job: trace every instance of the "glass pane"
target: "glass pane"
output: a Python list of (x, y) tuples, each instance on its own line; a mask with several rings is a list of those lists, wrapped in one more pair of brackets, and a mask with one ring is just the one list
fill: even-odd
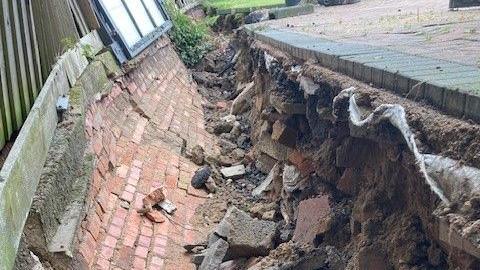
[(157, 0), (144, 0), (145, 5), (147, 8), (151, 16), (152, 16), (156, 26), (158, 27), (162, 25), (165, 21), (165, 19), (162, 12), (160, 11), (158, 5), (154, 2)]
[(142, 33), (143, 37), (154, 31), (154, 27), (143, 5), (140, 0), (127, 0), (125, 2), (129, 9), (132, 14), (132, 15), (135, 20), (137, 25)]
[(105, 7), (117, 29), (122, 35), (126, 42), (127, 46), (132, 47), (142, 38), (136, 29), (134, 24), (130, 18), (121, 0), (101, 0), (101, 1)]

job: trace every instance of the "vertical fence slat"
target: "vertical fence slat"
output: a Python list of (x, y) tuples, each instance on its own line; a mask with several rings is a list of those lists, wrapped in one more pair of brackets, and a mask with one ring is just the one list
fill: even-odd
[(90, 0), (73, 0), (76, 1), (84, 18), (87, 25), (90, 30), (99, 29), (100, 27), (99, 23), (95, 14), (91, 3)]
[(7, 124), (4, 130), (4, 134), (5, 140), (8, 140), (13, 132), (13, 117), (12, 117), (10, 101), (8, 86), (7, 68), (5, 54), (4, 52), (6, 48), (5, 46), (6, 38), (4, 21), (3, 10), (3, 2), (2, 4), (2, 8), (0, 8), (0, 43), (0, 74), (2, 94), (1, 97), (1, 103), (0, 105), (2, 113), (2, 116), (4, 119), (3, 123)]
[(26, 0), (28, 5), (29, 15), (29, 24), (31, 27), (30, 32), (31, 30), (31, 36), (33, 41), (32, 43), (34, 54), (34, 64), (36, 72), (35, 72), (37, 79), (37, 90), (35, 94), (34, 93), (34, 97), (38, 96), (39, 89), (41, 89), (43, 85), (42, 75), (41, 62), (36, 32), (36, 28), (33, 16), (33, 9), (32, 4), (30, 0)]
[(83, 17), (78, 6), (76, 1), (72, 0), (69, 0), (69, 4), (76, 23), (77, 23), (78, 28), (80, 29), (81, 35), (82, 37), (88, 34), (89, 30), (84, 18)]
[(12, 27), (10, 15), (9, 0), (2, 0), (6, 43), (6, 54), (7, 59), (6, 63), (8, 67), (7, 69), (9, 95), (10, 99), (10, 104), (12, 108), (14, 115), (14, 129), (17, 130), (20, 128), (23, 122), (23, 117), (21, 107), (21, 100), (18, 79), (16, 71), (16, 65), (14, 43), (13, 41), (14, 37), (12, 31)]
[(19, 81), (20, 95), (22, 103), (21, 102), (22, 113), (25, 117), (30, 110), (31, 105), (30, 100), (28, 81), (26, 72), (25, 57), (23, 45), (24, 41), (22, 35), (22, 31), (20, 21), (20, 15), (18, 11), (18, 0), (13, 0), (11, 5), (13, 18), (13, 27), (15, 34), (14, 43), (16, 48), (15, 55), (16, 62)]
[(66, 38), (71, 39), (74, 43), (80, 38), (76, 28), (73, 16), (67, 1), (63, 0), (50, 0), (48, 1), (32, 1), (34, 17), (34, 22), (36, 25), (36, 31), (39, 44), (40, 57), (42, 60), (42, 66), (43, 78), (46, 79), (53, 65), (56, 61), (58, 56), (62, 53), (64, 45), (62, 44), (62, 40)]
[(24, 36), (24, 50), (26, 51), (27, 73), (29, 77), (29, 95), (31, 100), (30, 103), (32, 105), (38, 91), (35, 73), (34, 63), (32, 49), (32, 45), (30, 33), (30, 29), (31, 27), (29, 23), (28, 16), (28, 11), (26, 5), (26, 0), (20, 0), (20, 7), (22, 22), (22, 28)]

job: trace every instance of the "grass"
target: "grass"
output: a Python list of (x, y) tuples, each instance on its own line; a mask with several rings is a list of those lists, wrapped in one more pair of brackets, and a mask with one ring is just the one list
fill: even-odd
[(285, 4), (285, 0), (204, 0), (204, 5), (207, 6), (213, 7), (219, 9), (234, 9), (245, 8), (265, 6), (269, 6)]

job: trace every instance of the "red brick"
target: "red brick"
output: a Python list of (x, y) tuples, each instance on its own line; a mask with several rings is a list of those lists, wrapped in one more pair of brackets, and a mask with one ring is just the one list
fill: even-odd
[(125, 201), (132, 202), (134, 197), (134, 194), (127, 191), (124, 191), (120, 197), (121, 199)]
[(179, 175), (179, 170), (177, 166), (176, 168), (173, 164), (169, 164), (166, 168), (165, 174), (168, 175), (175, 176), (177, 179)]
[(293, 241), (299, 243), (308, 244), (308, 243), (312, 244), (317, 236), (317, 235), (325, 233), (329, 229), (330, 223), (331, 208), (330, 208), (328, 196), (322, 196), (317, 198), (309, 199), (301, 201), (298, 207), (298, 216), (294, 233), (293, 237)]
[(135, 244), (137, 236), (135, 235), (126, 234), (123, 238), (123, 245), (130, 247), (133, 247)]
[(141, 170), (137, 167), (134, 167), (131, 169), (130, 178), (132, 178), (136, 180), (138, 180), (140, 177)]
[(216, 107), (221, 110), (226, 109), (228, 106), (227, 102), (221, 101), (220, 101), (216, 103)]
[(128, 211), (126, 209), (119, 207), (118, 207), (115, 212), (114, 216), (119, 218), (123, 220), (127, 217)]
[(117, 176), (116, 176), (112, 178), (109, 185), (110, 185), (110, 189), (111, 193), (116, 194), (118, 197), (122, 192), (125, 184), (123, 179)]
[(116, 238), (120, 237), (121, 235), (122, 228), (120, 227), (114, 226), (116, 225), (111, 225), (108, 229), (108, 234), (109, 234)]
[(300, 172), (303, 176), (305, 176), (309, 175), (315, 171), (315, 167), (313, 161), (309, 158), (305, 157), (302, 153), (296, 150), (295, 150), (290, 153), (288, 157), (288, 161), (294, 165)]
[(155, 246), (166, 246), (168, 241), (168, 238), (163, 236), (156, 236), (154, 242)]
[(134, 160), (133, 163), (134, 166), (138, 168), (142, 168), (143, 162), (139, 160)]
[(208, 193), (203, 189), (195, 189), (193, 186), (189, 185), (187, 190), (187, 194), (189, 194), (189, 195), (201, 198), (208, 198)]
[(149, 247), (151, 242), (151, 238), (143, 235), (140, 235), (138, 239), (138, 242), (137, 242), (139, 246), (148, 247)]
[(152, 257), (151, 262), (151, 268), (156, 269), (163, 269), (164, 263), (164, 259), (157, 257)]
[(157, 256), (164, 258), (166, 255), (166, 247), (164, 246), (155, 246), (153, 249), (154, 254)]
[(94, 258), (95, 253), (96, 243), (95, 239), (88, 233), (86, 233), (83, 238), (82, 241), (79, 246), (79, 253), (81, 254), (85, 261), (88, 265), (92, 265)]
[(127, 182), (128, 184), (133, 186), (137, 186), (137, 185), (139, 181), (140, 180), (130, 177), (129, 177)]
[(102, 246), (100, 255), (105, 259), (109, 260), (110, 259), (113, 257), (114, 249), (110, 247), (104, 246)]
[(135, 193), (136, 189), (135, 186), (129, 185), (128, 184), (125, 188), (125, 192), (126, 191), (130, 193)]
[(145, 215), (149, 220), (155, 223), (162, 223), (166, 221), (166, 220), (162, 213), (156, 210), (154, 210), (147, 212)]
[(151, 228), (147, 226), (142, 226), (141, 233), (141, 234), (147, 236), (151, 236), (149, 237), (153, 236), (153, 232), (152, 228)]
[(196, 242), (198, 238), (197, 236), (197, 232), (193, 230), (185, 230), (184, 233), (184, 243), (194, 243)]
[(147, 258), (147, 257), (149, 250), (147, 247), (139, 246), (137, 246), (135, 250), (135, 256), (137, 256), (143, 258)]
[(144, 258), (136, 257), (135, 258), (133, 262), (133, 268), (135, 269), (144, 270), (146, 267), (146, 260)]
[(124, 246), (122, 246), (119, 250), (114, 261), (115, 265), (119, 267), (124, 270), (131, 269), (134, 256), (134, 249), (130, 247)]
[(129, 167), (125, 165), (121, 165), (121, 166), (117, 168), (116, 172), (117, 176), (121, 177), (122, 178), (126, 178), (128, 173)]
[(173, 175), (166, 175), (165, 178), (165, 186), (169, 188), (176, 188), (177, 186), (178, 177)]
[(119, 217), (115, 216), (112, 218), (112, 222), (111, 220), (112, 224), (113, 224), (120, 227), (124, 225), (125, 221), (125, 220)]
[(101, 152), (103, 148), (102, 141), (97, 139), (93, 141), (92, 146), (93, 144), (93, 149), (96, 155), (99, 155)]
[(115, 248), (117, 241), (117, 239), (112, 236), (108, 235), (107, 234), (103, 242), (105, 246), (112, 247), (110, 248)]
[(94, 239), (98, 239), (98, 237), (100, 233), (102, 223), (96, 212), (92, 211), (90, 215), (88, 216), (87, 220), (87, 231), (89, 231), (94, 238)]
[(98, 258), (95, 269), (102, 269), (109, 270), (110, 268), (110, 261), (109, 261), (106, 259), (102, 258)]
[(107, 188), (102, 188), (98, 194), (96, 198), (96, 200), (100, 206), (102, 211), (103, 212), (105, 213), (108, 209), (109, 196), (110, 194)]

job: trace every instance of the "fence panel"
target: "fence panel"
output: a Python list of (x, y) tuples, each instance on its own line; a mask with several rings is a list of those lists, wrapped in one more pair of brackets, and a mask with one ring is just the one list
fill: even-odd
[(78, 0), (50, 0), (46, 1), (24, 0), (1, 0), (0, 15), (0, 142), (0, 150), (5, 144), (21, 127), (39, 93), (43, 83), (65, 48), (65, 42), (75, 44), (81, 36), (88, 34), (93, 29), (89, 24), (93, 23), (94, 13), (90, 11), (88, 24), (83, 15), (87, 8), (88, 0), (82, 0), (79, 5)]

